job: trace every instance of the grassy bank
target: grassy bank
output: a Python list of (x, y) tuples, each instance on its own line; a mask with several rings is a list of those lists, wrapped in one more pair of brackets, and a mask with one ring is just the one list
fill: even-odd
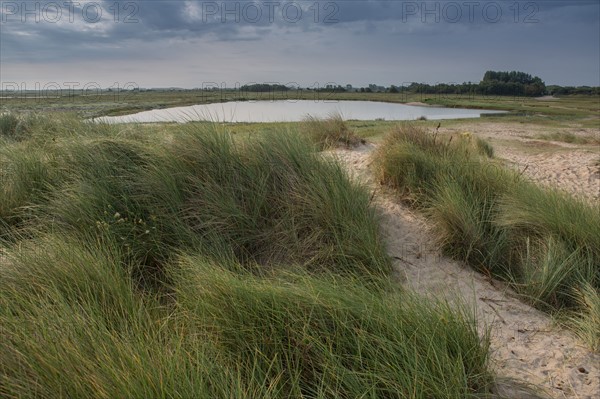
[(511, 116), (502, 118), (543, 124), (569, 122), (585, 123), (591, 127), (598, 127), (598, 96), (590, 95), (567, 95), (551, 101), (543, 101), (530, 97), (463, 94), (419, 93), (373, 93), (302, 90), (260, 92), (251, 92), (229, 89), (211, 91), (199, 90), (163, 90), (99, 92), (85, 93), (69, 90), (42, 96), (38, 93), (31, 93), (27, 96), (16, 96), (8, 91), (0, 101), (0, 112), (8, 111), (17, 112), (29, 111), (46, 112), (75, 112), (83, 117), (88, 117), (125, 115), (155, 109), (237, 101), (296, 101), (300, 100), (317, 101), (373, 101), (395, 103), (418, 103), (455, 108), (494, 109), (509, 111)]
[(472, 315), (441, 303), (427, 302), (388, 283), (390, 267), (368, 191), (351, 181), (339, 165), (320, 156), (314, 144), (293, 133), (236, 135), (215, 124), (192, 124), (166, 134), (139, 126), (113, 126), (83, 123), (75, 119), (40, 119), (28, 124), (7, 124), (0, 140), (0, 334), (0, 396), (12, 398), (212, 397), (217, 398), (363, 397), (408, 398), (457, 398), (485, 396), (492, 382), (487, 366), (487, 337), (481, 338)]
[(499, 162), (493, 159), (493, 149), (484, 141), (468, 134), (441, 137), (410, 125), (406, 125), (390, 133), (373, 158), (379, 181), (398, 189), (407, 200), (427, 214), (435, 226), (439, 241), (446, 253), (457, 259), (463, 260), (484, 273), (507, 281), (532, 304), (551, 312), (566, 310), (575, 329), (591, 347), (598, 350), (600, 343), (597, 326), (600, 309), (600, 210), (597, 205), (578, 200), (563, 192), (542, 188), (522, 178), (519, 173), (507, 169)]
[(563, 142), (571, 144), (580, 144), (584, 145), (589, 144), (596, 145), (600, 145), (600, 136), (596, 135), (576, 135), (572, 133), (564, 132), (556, 132), (551, 134), (546, 134), (537, 136), (536, 138), (544, 140), (552, 141), (556, 141)]

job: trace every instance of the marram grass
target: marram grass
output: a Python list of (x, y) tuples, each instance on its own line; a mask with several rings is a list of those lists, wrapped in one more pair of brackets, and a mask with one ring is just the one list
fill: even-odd
[(1, 143), (3, 180), (0, 197), (0, 396), (8, 398), (417, 398), (485, 397), (493, 381), (487, 366), (488, 340), (469, 312), (426, 300), (391, 286), (388, 274), (390, 266), (367, 190), (352, 182), (338, 164), (324, 160), (307, 140), (291, 134), (236, 138), (217, 125), (185, 126), (169, 137), (158, 131), (146, 135), (144, 126), (115, 127), (40, 117), (24, 137)]

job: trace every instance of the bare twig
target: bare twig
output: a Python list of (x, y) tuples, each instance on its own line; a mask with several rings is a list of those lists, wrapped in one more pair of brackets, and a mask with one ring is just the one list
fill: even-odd
[(518, 177), (520, 178), (525, 172), (529, 167), (529, 164), (525, 165), (525, 167), (520, 173), (519, 171)]

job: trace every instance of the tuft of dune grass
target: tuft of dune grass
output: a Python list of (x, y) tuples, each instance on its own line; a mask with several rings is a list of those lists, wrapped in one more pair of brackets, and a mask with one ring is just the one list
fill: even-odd
[(352, 147), (364, 142), (350, 128), (339, 113), (333, 113), (325, 118), (319, 118), (308, 115), (304, 120), (301, 129), (320, 149), (327, 149), (341, 146), (348, 147)]
[(32, 241), (15, 253), (10, 249), (0, 268), (0, 320), (2, 324), (0, 347), (0, 396), (7, 398), (89, 398), (193, 396), (197, 394), (214, 397), (209, 384), (236, 389), (236, 380), (221, 371), (216, 371), (219, 356), (211, 343), (198, 336), (187, 333), (172, 311), (157, 295), (139, 294), (130, 273), (123, 265), (119, 247), (101, 245), (52, 234)]
[(585, 145), (587, 144), (600, 145), (600, 138), (596, 135), (576, 135), (572, 133), (566, 132), (556, 132), (554, 133), (544, 134), (536, 136), (537, 139), (552, 141), (556, 141), (568, 143), (573, 144), (581, 144)]
[(51, 141), (51, 145), (32, 140), (0, 149), (11, 155), (3, 160), (3, 170), (7, 173), (0, 204), (0, 217), (5, 233), (30, 229), (45, 230), (56, 228), (84, 237), (97, 235), (123, 246), (131, 258), (141, 262), (140, 279), (163, 279), (161, 267), (178, 249), (203, 247), (226, 248), (242, 263), (268, 265), (279, 262), (299, 263), (312, 270), (336, 270), (340, 273), (360, 271), (366, 275), (384, 275), (391, 267), (378, 231), (377, 217), (370, 205), (369, 193), (350, 180), (340, 165), (316, 154), (311, 143), (297, 135), (285, 133), (237, 139), (212, 125), (194, 125), (184, 128), (169, 144), (124, 136), (89, 133), (78, 139)]
[[(252, 380), (257, 378), (285, 397), (423, 397), (470, 397), (485, 389), (490, 377), (485, 374), (487, 339), (481, 343), (471, 315), (453, 312), (447, 304), (438, 303), (432, 306), (405, 292), (376, 291), (338, 279), (317, 279), (305, 274), (284, 274), (273, 280), (215, 270), (214, 266), (198, 257), (183, 258), (176, 280), (178, 303), (190, 313), (190, 317), (210, 326), (209, 333), (234, 365), (253, 369)], [(207, 327), (198, 325), (199, 331)]]
[(576, 291), (574, 295), (579, 304), (580, 313), (571, 316), (569, 322), (577, 327), (576, 331), (582, 341), (586, 343), (593, 351), (600, 351), (600, 327), (600, 290), (590, 284), (585, 284)]
[(18, 116), (12, 113), (5, 113), (0, 115), (0, 137), (6, 139), (16, 139), (19, 135), (19, 128), (20, 120)]

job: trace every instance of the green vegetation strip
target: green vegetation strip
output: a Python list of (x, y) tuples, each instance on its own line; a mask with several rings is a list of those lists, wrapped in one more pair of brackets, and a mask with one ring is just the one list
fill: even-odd
[(507, 169), (493, 158), (493, 150), (485, 141), (467, 134), (441, 137), (410, 125), (404, 125), (389, 134), (374, 157), (374, 163), (379, 181), (400, 190), (405, 198), (428, 215), (435, 226), (439, 241), (446, 253), (457, 259), (463, 260), (484, 273), (507, 281), (531, 303), (549, 312), (565, 311), (570, 324), (594, 350), (600, 348), (600, 207), (572, 197), (564, 192), (542, 188), (522, 178), (519, 173)]
[(458, 398), (487, 396), (492, 382), (487, 366), (488, 338), (477, 330), (475, 316), (464, 310), (452, 310), (444, 303), (425, 301), (388, 283), (390, 267), (368, 191), (352, 182), (338, 164), (323, 159), (313, 144), (294, 134), (232, 135), (213, 124), (191, 124), (170, 135), (142, 126), (112, 126), (80, 122), (73, 118), (35, 118), (1, 126), (0, 151), (0, 396), (10, 398), (362, 398)]

